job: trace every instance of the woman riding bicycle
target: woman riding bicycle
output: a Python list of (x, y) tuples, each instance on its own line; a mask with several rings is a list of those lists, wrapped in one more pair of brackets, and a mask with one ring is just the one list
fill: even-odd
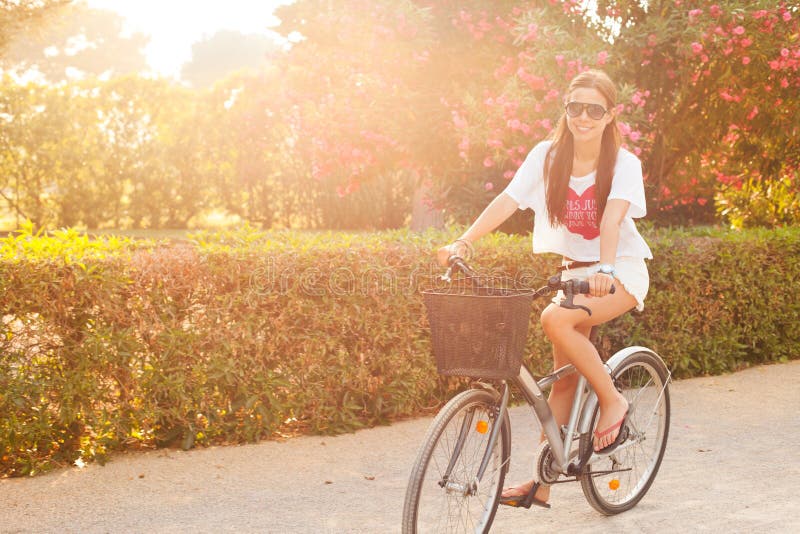
[[(590, 295), (575, 295), (574, 303), (592, 310), (590, 315), (585, 310), (559, 307), (559, 296), (542, 312), (541, 321), (544, 332), (553, 345), (554, 370), (570, 363), (588, 380), (598, 396), (600, 413), (593, 441), (594, 451), (609, 452), (615, 448), (628, 411), (628, 402), (616, 389), (596, 349), (589, 339), (590, 328), (613, 319), (634, 308), (641, 310), (650, 283), (644, 259), (652, 259), (651, 251), (637, 230), (632, 219), (646, 215), (646, 208), (641, 163), (635, 155), (622, 148), (616, 120), (616, 88), (608, 76), (601, 71), (591, 70), (577, 75), (569, 85), (563, 114), (549, 139), (535, 146), (505, 190), (494, 199), (461, 237), (438, 251), (438, 259), (444, 266), (451, 255), (462, 255), (479, 238), (495, 229), (517, 210), (530, 208), (534, 210), (533, 253), (555, 253), (563, 256), (563, 278), (588, 280)], [(548, 403), (559, 426), (567, 422), (577, 380), (576, 374), (554, 383)], [(501, 503), (514, 505), (525, 495), (535, 504), (547, 505), (550, 488), (531, 481), (503, 491)]]

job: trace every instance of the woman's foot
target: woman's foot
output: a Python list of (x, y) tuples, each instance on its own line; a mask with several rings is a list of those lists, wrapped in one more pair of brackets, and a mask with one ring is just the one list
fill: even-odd
[[(535, 482), (532, 480), (528, 482), (517, 486), (505, 488), (501, 494), (501, 498), (520, 497), (525, 497), (530, 492), (531, 488)], [(550, 493), (550, 486), (544, 485), (540, 485), (534, 496), (536, 500), (546, 504), (549, 499)]]
[(601, 406), (600, 411), (600, 415), (594, 436), (593, 448), (596, 453), (614, 443), (621, 430), (621, 426), (628, 411), (629, 405), (627, 401), (621, 394), (617, 394), (615, 399), (609, 406)]

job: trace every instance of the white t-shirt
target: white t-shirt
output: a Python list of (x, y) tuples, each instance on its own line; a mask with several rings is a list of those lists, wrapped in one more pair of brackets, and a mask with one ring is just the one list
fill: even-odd
[[(546, 205), (543, 173), (545, 157), (552, 141), (543, 141), (533, 148), (504, 191), (523, 209), (534, 209), (533, 252), (538, 253), (555, 253), (577, 261), (599, 261), (600, 249), (599, 222), (596, 218), (595, 197), (595, 171), (583, 177), (570, 177), (566, 224), (554, 226), (550, 224)], [(652, 259), (652, 254), (648, 246), (637, 230), (633, 218), (643, 217), (646, 213), (646, 206), (641, 163), (635, 155), (621, 148), (617, 157), (609, 197), (629, 201), (630, 205), (620, 227), (620, 234), (616, 257), (632, 257)]]

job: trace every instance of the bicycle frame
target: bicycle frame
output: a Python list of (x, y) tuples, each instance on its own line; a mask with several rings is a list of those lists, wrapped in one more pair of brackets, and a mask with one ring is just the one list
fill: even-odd
[[(562, 475), (574, 476), (578, 475), (582, 466), (580, 458), (574, 463), (570, 456), (573, 440), (580, 435), (591, 431), (591, 424), (598, 401), (595, 393), (583, 376), (579, 375), (568, 422), (563, 436), (545, 396), (543, 391), (559, 380), (576, 372), (576, 368), (570, 364), (559, 369), (537, 381), (526, 366), (522, 365), (518, 376), (513, 379), (525, 399), (532, 408), (542, 427), (543, 432), (549, 444), (553, 459), (553, 468)], [(629, 346), (615, 353), (604, 365), (609, 374), (628, 356), (637, 352), (647, 352), (659, 357), (655, 352), (645, 347), (637, 346)], [(496, 423), (492, 429), (486, 450), (476, 477), (477, 482), (481, 481), (490, 460), (492, 451), (501, 430), (501, 424)], [(501, 399), (497, 411), (497, 422), (501, 421), (509, 400), (509, 386), (507, 381), (503, 381), (500, 393)], [(442, 484), (446, 484), (451, 469), (460, 453), (460, 442), (456, 446)], [(464, 420), (462, 430), (463, 435), (471, 425), (471, 421)], [(590, 458), (584, 460), (589, 463), (602, 456), (593, 452)], [(624, 443), (617, 450), (630, 445)], [(664, 386), (668, 385), (668, 378)]]

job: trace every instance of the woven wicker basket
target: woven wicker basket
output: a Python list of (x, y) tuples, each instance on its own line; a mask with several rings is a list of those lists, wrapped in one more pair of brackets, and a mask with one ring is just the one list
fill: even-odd
[(529, 290), (459, 287), (452, 287), (445, 290), (424, 291), (423, 296), (431, 329), (432, 347), (439, 374), (451, 376), (465, 376), (492, 379), (509, 379), (518, 375), (526, 343), (532, 301), (535, 294)]

